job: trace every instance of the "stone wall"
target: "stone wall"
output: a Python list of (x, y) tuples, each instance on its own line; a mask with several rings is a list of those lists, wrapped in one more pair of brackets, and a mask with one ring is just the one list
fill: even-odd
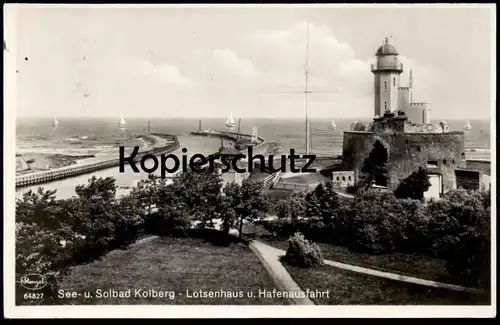
[(420, 167), (426, 168), (429, 162), (436, 165), (430, 171), (441, 174), (443, 178), (443, 192), (456, 188), (455, 168), (465, 168), (465, 159), (464, 136), (463, 132), (433, 133), (385, 133), (375, 134), (371, 132), (344, 132), (343, 143), (343, 158), (342, 169), (354, 171), (357, 183), (365, 160), (373, 148), (374, 143), (379, 140), (388, 151), (388, 161), (386, 165), (389, 177), (388, 186), (391, 190), (395, 190), (401, 181), (409, 176)]
[(439, 124), (438, 123), (434, 124), (420, 124), (406, 123), (404, 128), (406, 133), (443, 133), (448, 132), (446, 130), (443, 132), (443, 127)]

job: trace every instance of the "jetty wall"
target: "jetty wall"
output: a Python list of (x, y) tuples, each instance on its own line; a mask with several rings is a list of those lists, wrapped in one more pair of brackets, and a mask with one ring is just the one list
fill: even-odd
[[(191, 135), (202, 136), (221, 138), (233, 141), (237, 141), (238, 136), (243, 138), (250, 139), (252, 138), (252, 135), (233, 132), (225, 131), (217, 131), (213, 130), (215, 131), (197, 131), (191, 132)], [(257, 139), (259, 140), (259, 144), (256, 145), (255, 148), (261, 146), (265, 144), (265, 142), (264, 138), (258, 136)]]
[[(119, 158), (115, 158), (90, 164), (75, 166), (69, 166), (48, 171), (23, 175), (16, 177), (16, 183), (15, 187), (17, 188), (50, 182), (57, 180), (94, 172), (100, 170), (119, 166)], [(154, 133), (150, 134), (172, 140), (172, 142), (165, 146), (153, 148), (136, 154), (134, 161), (139, 161), (144, 155), (149, 154), (157, 155), (171, 152), (179, 148), (180, 145), (177, 136), (168, 134)]]

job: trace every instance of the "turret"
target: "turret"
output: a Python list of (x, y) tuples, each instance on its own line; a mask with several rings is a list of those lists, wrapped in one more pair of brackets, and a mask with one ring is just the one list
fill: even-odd
[(375, 100), (374, 105), (374, 116), (383, 116), (386, 111), (393, 112), (398, 108), (398, 97), (399, 79), (400, 75), (403, 71), (403, 65), (399, 60), (397, 50), (389, 42), (389, 38), (385, 38), (385, 43), (381, 46), (379, 48), (376, 53), (377, 60), (376, 64), (372, 65), (372, 71), (374, 75)]

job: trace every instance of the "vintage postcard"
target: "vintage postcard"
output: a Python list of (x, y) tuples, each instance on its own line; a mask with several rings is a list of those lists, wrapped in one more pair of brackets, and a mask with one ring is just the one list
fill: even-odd
[(376, 317), (492, 317), (496, 315), (496, 195), (496, 18), (494, 5), (68, 5), (5, 4), (4, 10), (4, 318), (41, 318)]

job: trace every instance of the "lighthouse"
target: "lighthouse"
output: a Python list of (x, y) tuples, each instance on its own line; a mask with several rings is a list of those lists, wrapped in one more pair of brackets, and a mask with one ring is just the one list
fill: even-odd
[(374, 75), (374, 85), (375, 89), (374, 104), (374, 115), (379, 117), (383, 116), (386, 111), (393, 112), (398, 108), (398, 92), (400, 75), (403, 71), (403, 66), (398, 57), (398, 53), (394, 46), (389, 43), (389, 38), (385, 38), (385, 41), (383, 45), (379, 47), (376, 53), (376, 64), (372, 64), (371, 70)]

